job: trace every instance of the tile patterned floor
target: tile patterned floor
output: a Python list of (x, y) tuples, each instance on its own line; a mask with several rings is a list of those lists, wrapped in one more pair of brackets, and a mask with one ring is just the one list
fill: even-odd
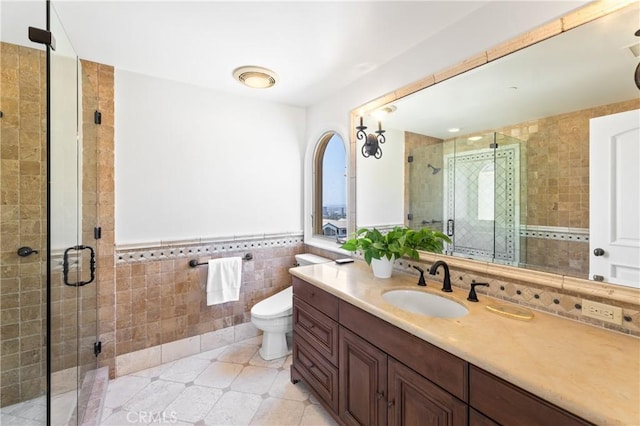
[[(0, 426), (42, 426), (46, 424), (46, 395), (0, 409)], [(73, 414), (77, 401), (77, 396), (75, 391), (52, 396), (52, 406), (55, 407), (52, 411), (51, 416), (52, 418), (51, 423), (53, 426), (66, 425)]]
[(246, 340), (115, 379), (110, 382), (104, 406), (101, 425), (163, 424), (204, 426), (213, 425), (308, 425), (319, 426), (336, 424), (315, 398), (311, 396), (303, 383), (293, 385), (290, 381), (291, 356), (265, 362), (258, 353), (261, 336)]
[[(337, 424), (310, 393), (303, 383), (293, 385), (290, 381), (291, 356), (265, 362), (258, 353), (260, 336), (120, 377), (110, 381), (100, 424), (107, 426), (127, 426), (144, 424), (209, 426), (214, 425), (266, 425), (273, 426), (296, 425), (324, 426)], [(0, 410), (0, 425), (40, 426), (45, 423), (46, 398), (42, 397)], [(52, 426), (64, 425), (71, 414), (70, 408), (75, 404), (75, 391), (55, 397), (59, 413), (53, 413)]]

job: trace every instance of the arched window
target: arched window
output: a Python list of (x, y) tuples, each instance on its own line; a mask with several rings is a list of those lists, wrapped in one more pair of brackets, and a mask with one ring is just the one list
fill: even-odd
[(345, 145), (342, 138), (336, 132), (328, 132), (322, 136), (316, 148), (313, 164), (313, 235), (317, 237), (324, 237), (335, 241), (338, 238), (347, 237), (347, 170)]

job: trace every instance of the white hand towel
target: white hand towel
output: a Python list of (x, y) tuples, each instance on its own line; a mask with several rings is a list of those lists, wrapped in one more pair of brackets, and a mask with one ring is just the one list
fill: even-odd
[(242, 257), (231, 257), (227, 258), (210, 259), (208, 262), (208, 273), (206, 290), (207, 292), (207, 305), (212, 305), (226, 302), (239, 300), (239, 294), (241, 283)]

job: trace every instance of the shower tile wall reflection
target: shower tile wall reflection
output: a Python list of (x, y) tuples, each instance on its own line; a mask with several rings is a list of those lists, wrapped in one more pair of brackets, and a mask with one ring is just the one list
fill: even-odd
[[(2, 266), (0, 284), (1, 307), (0, 330), (0, 407), (37, 397), (44, 393), (46, 384), (45, 369), (45, 328), (46, 236), (44, 232), (46, 225), (45, 133), (46, 119), (45, 56), (43, 51), (0, 42), (0, 109), (3, 114), (0, 123), (1, 178), (0, 182), (1, 206), (0, 242)], [(28, 245), (39, 252), (26, 257), (17, 257), (17, 248)]]
[[(432, 224), (433, 219), (442, 220), (444, 203), (454, 190), (445, 186), (446, 170), (434, 175), (434, 169), (428, 166), (442, 167), (446, 156), (489, 147), (481, 137), (490, 134), (500, 134), (511, 140), (520, 140), (520, 154), (519, 193), (512, 193), (519, 198), (516, 204), (515, 220), (520, 226), (520, 232), (513, 236), (514, 247), (519, 245), (513, 260), (526, 268), (576, 277), (587, 278), (589, 267), (589, 120), (592, 118), (640, 108), (640, 99), (632, 100), (535, 120), (457, 137), (446, 141), (405, 131), (405, 155), (413, 157), (413, 162), (405, 164), (405, 212), (413, 217), (406, 222), (412, 227), (428, 226), (435, 229), (446, 229), (446, 216), (440, 228), (441, 223)], [(479, 228), (474, 225), (469, 228), (469, 235), (476, 234)], [(498, 141), (499, 147), (509, 141)], [(481, 139), (474, 141), (469, 138), (476, 136)], [(495, 192), (496, 197), (507, 193)], [(555, 234), (565, 234), (566, 238)], [(497, 245), (503, 244), (503, 239)]]
[(424, 227), (443, 232), (443, 175), (442, 171), (443, 163), (443, 140), (410, 132), (405, 132), (405, 154), (412, 157), (412, 161), (405, 163), (405, 211), (411, 214), (411, 219), (408, 220), (408, 226), (417, 229)]

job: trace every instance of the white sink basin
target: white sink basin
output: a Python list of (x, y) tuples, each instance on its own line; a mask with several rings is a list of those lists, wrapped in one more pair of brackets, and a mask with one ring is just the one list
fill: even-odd
[(426, 292), (415, 290), (394, 290), (383, 293), (382, 298), (387, 302), (403, 310), (432, 317), (445, 318), (456, 318), (464, 316), (468, 314), (468, 309), (462, 305), (450, 299)]

